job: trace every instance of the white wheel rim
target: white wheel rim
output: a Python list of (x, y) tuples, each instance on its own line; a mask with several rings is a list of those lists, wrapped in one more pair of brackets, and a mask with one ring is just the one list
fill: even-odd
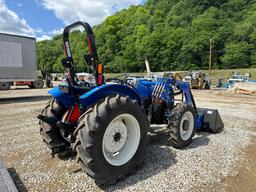
[(194, 126), (194, 117), (192, 113), (193, 112), (188, 111), (184, 113), (181, 120), (180, 127), (180, 134), (181, 138), (185, 141), (189, 140), (193, 132)]
[(106, 129), (103, 137), (102, 146), (103, 153), (106, 160), (106, 161), (112, 165), (116, 166), (120, 166), (126, 163), (133, 157), (137, 150), (140, 142), (140, 127), (138, 122), (136, 118), (133, 116), (129, 114), (121, 114), (112, 120)]

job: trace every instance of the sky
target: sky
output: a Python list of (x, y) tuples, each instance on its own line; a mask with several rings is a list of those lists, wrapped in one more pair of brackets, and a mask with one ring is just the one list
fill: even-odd
[(38, 41), (47, 39), (51, 39), (54, 35), (62, 33), (63, 28), (67, 25), (79, 20), (88, 22), (91, 26), (101, 23), (108, 16), (112, 15), (116, 12), (132, 5), (144, 4), (145, 0), (0, 0), (0, 32), (21, 35), (36, 37)]

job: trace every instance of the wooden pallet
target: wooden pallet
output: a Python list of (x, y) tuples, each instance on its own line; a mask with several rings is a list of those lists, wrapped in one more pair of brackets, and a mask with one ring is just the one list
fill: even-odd
[(18, 192), (18, 191), (8, 171), (6, 167), (2, 161), (0, 161), (0, 192)]

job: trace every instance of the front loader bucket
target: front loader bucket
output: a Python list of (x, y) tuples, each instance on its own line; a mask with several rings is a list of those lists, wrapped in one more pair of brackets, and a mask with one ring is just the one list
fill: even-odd
[[(213, 109), (197, 108), (197, 121), (200, 126), (196, 128), (204, 130), (211, 132), (216, 133), (223, 129), (224, 127), (224, 125), (218, 111), (219, 110)], [(201, 122), (198, 122), (199, 121)]]

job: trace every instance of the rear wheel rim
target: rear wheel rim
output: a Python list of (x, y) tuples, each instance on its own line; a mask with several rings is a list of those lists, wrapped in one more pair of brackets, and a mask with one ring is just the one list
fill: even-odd
[(181, 120), (180, 127), (180, 135), (182, 139), (182, 140), (186, 141), (190, 139), (193, 133), (194, 127), (194, 117), (191, 111), (186, 111), (183, 115)]
[(103, 138), (102, 145), (103, 155), (107, 162), (114, 166), (119, 166), (123, 165), (129, 161), (133, 157), (137, 150), (140, 142), (140, 126), (137, 120), (133, 115), (129, 114), (121, 114), (114, 118), (109, 124), (105, 131)]

